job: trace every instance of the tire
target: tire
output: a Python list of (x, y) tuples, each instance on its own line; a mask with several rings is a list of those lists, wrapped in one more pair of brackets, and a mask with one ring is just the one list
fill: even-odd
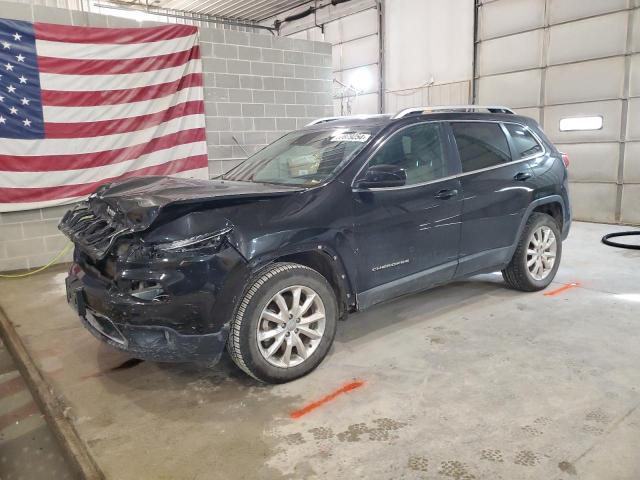
[[(334, 340), (338, 316), (338, 304), (333, 289), (324, 276), (309, 267), (293, 263), (276, 263), (258, 272), (248, 284), (236, 310), (231, 326), (227, 349), (236, 365), (245, 372), (260, 381), (268, 383), (284, 383), (301, 377), (313, 371), (326, 356)], [(298, 310), (294, 303), (296, 293), (298, 297)], [(307, 301), (312, 303), (301, 313)], [(284, 299), (287, 310), (280, 307)], [(323, 315), (325, 319), (307, 323), (314, 319), (320, 319)], [(260, 340), (258, 335), (271, 337)], [(290, 354), (287, 361), (287, 349)], [(273, 354), (268, 356), (273, 349)]]
[[(562, 242), (560, 230), (555, 220), (551, 216), (541, 213), (533, 213), (527, 220), (517, 247), (509, 264), (502, 272), (503, 278), (509, 287), (517, 290), (529, 292), (542, 290), (548, 286), (553, 280), (560, 264), (562, 249)], [(535, 252), (538, 248), (532, 242), (536, 233), (536, 240), (540, 238), (541, 232), (545, 233), (546, 229), (550, 230), (555, 238), (555, 255), (552, 267), (548, 269), (549, 254), (542, 246), (540, 261), (546, 271), (542, 275), (540, 270), (536, 271), (535, 262), (530, 267), (526, 264), (537, 258), (538, 253), (531, 255), (531, 251)], [(531, 243), (532, 249), (528, 249)]]

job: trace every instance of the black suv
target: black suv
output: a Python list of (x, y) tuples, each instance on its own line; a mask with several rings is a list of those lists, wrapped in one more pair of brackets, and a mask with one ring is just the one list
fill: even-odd
[(337, 319), (384, 301), (472, 275), (501, 270), (507, 285), (526, 292), (546, 288), (555, 276), (571, 221), (567, 192), (567, 160), (546, 137), (534, 120), (516, 115), (504, 107), (411, 108), (394, 115), (322, 119), (280, 138), (219, 178), (210, 181), (164, 177), (133, 178), (103, 186), (64, 216), (59, 228), (76, 244), (74, 261), (66, 281), (68, 298), (89, 330), (98, 338), (137, 357), (162, 361), (217, 360), (226, 346), (237, 366), (259, 380), (274, 383), (292, 380), (312, 371), (326, 355), (334, 339)]

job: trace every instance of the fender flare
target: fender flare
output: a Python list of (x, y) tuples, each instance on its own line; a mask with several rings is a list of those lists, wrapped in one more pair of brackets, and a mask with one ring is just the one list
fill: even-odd
[[(565, 201), (562, 196), (555, 194), (534, 200), (528, 206), (524, 213), (519, 227), (517, 233), (514, 244), (510, 248), (508, 258), (510, 259), (514, 254), (527, 221), (535, 209), (536, 208), (542, 205), (553, 203), (559, 203), (562, 211), (563, 219), (567, 219), (566, 215), (567, 209)], [(563, 226), (562, 237), (564, 241), (568, 232), (568, 227), (570, 220), (569, 222), (565, 221)]]

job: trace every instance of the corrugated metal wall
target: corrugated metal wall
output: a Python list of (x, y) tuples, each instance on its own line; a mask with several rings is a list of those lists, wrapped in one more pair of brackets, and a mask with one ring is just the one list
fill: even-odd
[[(537, 118), (547, 134), (571, 158), (570, 175), (573, 214), (576, 219), (603, 222), (640, 223), (640, 0), (482, 0), (478, 10), (478, 26), (475, 99), (478, 104), (505, 104), (516, 108), (518, 112)], [(577, 116), (603, 116), (603, 128), (591, 131), (559, 131), (560, 119)]]

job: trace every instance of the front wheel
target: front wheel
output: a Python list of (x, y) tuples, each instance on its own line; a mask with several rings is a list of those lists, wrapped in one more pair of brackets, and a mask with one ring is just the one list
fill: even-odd
[(542, 213), (533, 213), (528, 219), (517, 247), (510, 263), (502, 272), (503, 278), (509, 287), (523, 291), (536, 291), (546, 288), (553, 280), (559, 267), (562, 251), (562, 242), (560, 230), (553, 217)]
[(235, 364), (248, 374), (261, 381), (271, 383), (281, 383), (293, 380), (309, 373), (319, 365), (329, 351), (334, 339), (338, 315), (337, 302), (332, 288), (324, 277), (313, 269), (295, 263), (276, 263), (262, 271), (252, 280), (238, 307), (232, 323), (227, 348)]

